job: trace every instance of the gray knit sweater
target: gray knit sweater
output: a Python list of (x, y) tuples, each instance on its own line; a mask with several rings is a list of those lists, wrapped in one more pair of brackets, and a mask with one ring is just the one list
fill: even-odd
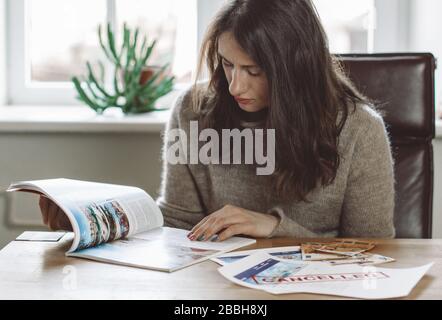
[[(318, 187), (307, 196), (309, 202), (281, 201), (271, 187), (270, 176), (258, 176), (253, 165), (242, 164), (236, 165), (212, 164), (168, 164), (166, 160), (166, 150), (172, 143), (165, 140), (163, 154), (164, 163), (160, 195), (157, 202), (164, 216), (166, 226), (190, 229), (206, 216), (229, 204), (258, 212), (277, 215), (282, 219), (270, 237), (359, 237), (390, 238), (395, 236), (393, 222), (394, 200), (394, 186), (393, 163), (388, 136), (381, 116), (369, 107), (361, 105), (349, 115), (340, 136), (338, 149), (341, 159), (336, 178), (330, 186)], [(189, 135), (189, 122), (199, 117), (192, 111), (190, 90), (176, 100), (166, 131), (176, 128), (182, 129)]]

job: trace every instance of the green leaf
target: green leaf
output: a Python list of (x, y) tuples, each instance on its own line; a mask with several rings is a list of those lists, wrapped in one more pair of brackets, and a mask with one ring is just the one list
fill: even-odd
[(111, 25), (109, 22), (107, 25), (107, 33), (109, 48), (112, 55), (114, 59), (115, 64), (119, 64), (118, 59), (118, 55), (116, 51), (115, 42), (115, 38), (113, 33), (111, 29)]
[(146, 65), (148, 59), (151, 55), (152, 52), (155, 47), (156, 43), (156, 40), (154, 40), (149, 47), (146, 52), (144, 56), (143, 55), (142, 64), (145, 65)]
[(113, 97), (112, 96), (106, 92), (106, 91), (98, 82), (92, 70), (91, 66), (89, 62), (87, 62), (88, 76), (89, 81), (90, 81), (95, 84), (98, 90), (105, 96), (109, 98)]
[(149, 92), (151, 92), (159, 85), (164, 81), (166, 81), (169, 79), (164, 79), (163, 81), (158, 84), (154, 86), (154, 82), (158, 79), (158, 77), (162, 75), (165, 70), (169, 65), (170, 64), (166, 64), (149, 79), (138, 91), (138, 92), (140, 95), (144, 95)]
[(105, 68), (102, 62), (100, 61), (98, 61), (98, 63), (100, 71), (100, 80), (101, 84), (104, 84), (105, 80)]
[(98, 30), (99, 43), (107, 58), (113, 63), (115, 63), (115, 60), (113, 58), (111, 54), (108, 50), (104, 44), (102, 36), (102, 32), (101, 25), (99, 25)]
[(135, 54), (135, 58), (136, 56), (136, 51), (138, 40), (139, 32), (139, 28), (136, 28), (134, 36), (133, 45), (132, 44), (134, 52)]
[(80, 100), (87, 104), (89, 106), (94, 110), (97, 111), (100, 107), (100, 106), (91, 100), (87, 94), (86, 94), (81, 85), (80, 82), (77, 77), (73, 77), (72, 80), (79, 96)]
[(98, 95), (98, 92), (97, 94), (92, 86), (92, 83), (84, 79), (83, 84), (84, 82), (89, 90), (89, 91), (96, 100), (100, 100), (104, 102), (106, 101), (106, 98), (103, 97)]
[(118, 82), (118, 74), (120, 69), (116, 67), (115, 66), (114, 74), (113, 83), (115, 94), (116, 96), (120, 96), (123, 95), (123, 92), (121, 91), (120, 90)]

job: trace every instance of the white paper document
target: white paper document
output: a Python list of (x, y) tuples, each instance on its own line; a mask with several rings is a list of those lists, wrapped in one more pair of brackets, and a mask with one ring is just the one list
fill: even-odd
[(33, 231), (25, 231), (14, 240), (19, 241), (27, 241), (48, 242), (56, 242), (60, 240), (66, 233), (67, 232), (53, 232)]
[(346, 265), (338, 266), (332, 266), (324, 262), (313, 262), (286, 260), (262, 252), (254, 254), (232, 263), (224, 265), (218, 269), (221, 274), (229, 280), (239, 285), (268, 292), (274, 294), (307, 293), (331, 295), (365, 299), (382, 299), (403, 297), (407, 296), (419, 281), (431, 267), (433, 263), (413, 268), (399, 269), (381, 268), (373, 266)]

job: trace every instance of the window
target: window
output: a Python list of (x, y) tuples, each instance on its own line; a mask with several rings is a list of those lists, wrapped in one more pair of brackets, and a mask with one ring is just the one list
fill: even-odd
[(330, 49), (333, 53), (359, 53), (372, 52), (374, 43), (375, 15), (375, 5), (374, 0), (332, 0), (313, 0), (329, 39)]
[[(156, 53), (150, 64), (170, 63), (179, 84), (188, 82), (196, 65), (199, 45), (207, 25), (220, 6), (228, 0), (54, 0), (7, 0), (8, 56), (8, 98), (10, 104), (38, 104), (53, 105), (80, 104), (75, 98), (76, 94), (70, 81), (72, 75), (83, 74), (86, 60), (93, 62), (99, 59), (105, 60), (97, 44), (97, 25), (110, 22), (118, 33), (124, 21), (131, 27), (138, 27), (150, 37), (158, 38)], [(329, 37), (331, 52), (338, 53), (404, 51), (409, 50), (408, 27), (410, 20), (410, 0), (313, 0)]]
[[(73, 75), (85, 74), (86, 61), (96, 62), (97, 60), (106, 61), (98, 44), (97, 28), (99, 24), (111, 23), (118, 39), (124, 22), (131, 28), (140, 28), (140, 32), (147, 35), (150, 40), (157, 39), (157, 45), (149, 63), (155, 65), (170, 64), (172, 73), (176, 76), (177, 84), (189, 82), (197, 60), (197, 44), (199, 32), (197, 28), (206, 28), (198, 21), (209, 20), (209, 17), (198, 17), (198, 11), (203, 15), (208, 15), (202, 0), (91, 0), (8, 0), (9, 59), (10, 63), (8, 72), (9, 82), (9, 104), (78, 104), (73, 86), (70, 80)], [(220, 4), (222, 0), (213, 1)]]
[(26, 43), (28, 50), (28, 67), (26, 71), (26, 82), (32, 84), (54, 82), (69, 82), (73, 74), (86, 74), (85, 60), (94, 61), (100, 59), (104, 60), (100, 49), (97, 45), (97, 37), (96, 30), (97, 24), (106, 22), (106, 0), (93, 1), (83, 0), (68, 1), (46, 0), (31, 1), (26, 0), (25, 5), (25, 33), (28, 37)]
[[(31, 1), (27, 0), (25, 4), (26, 20), (30, 22), (25, 27), (29, 37), (29, 44), (30, 82), (69, 82), (73, 74), (82, 74), (86, 72), (85, 61), (106, 60), (97, 44), (97, 23), (106, 21), (106, 0), (96, 1), (83, 0), (67, 1), (47, 0)], [(192, 5), (192, 1), (166, 0), (161, 1), (143, 0), (127, 0), (123, 1), (115, 0), (116, 14), (113, 24), (119, 26), (124, 22), (130, 27), (139, 27), (142, 34), (146, 34), (151, 39), (159, 39), (156, 49), (151, 59), (151, 64), (163, 65), (169, 62), (172, 66), (172, 71), (177, 77), (178, 82), (190, 82), (192, 64), (187, 62), (195, 60), (195, 43), (196, 33), (193, 28), (195, 9)]]
[[(196, 5), (194, 0), (187, 1), (179, 0), (116, 0), (117, 15), (116, 20), (118, 23), (123, 22), (127, 22), (129, 26), (138, 26), (142, 32), (146, 34), (151, 38), (155, 38), (160, 40), (157, 45), (152, 59), (154, 64), (163, 65), (170, 62), (174, 74), (177, 78), (177, 82), (185, 83), (191, 81), (191, 74), (197, 60), (196, 39), (197, 35), (196, 30)], [(155, 5), (155, 13), (151, 11)]]

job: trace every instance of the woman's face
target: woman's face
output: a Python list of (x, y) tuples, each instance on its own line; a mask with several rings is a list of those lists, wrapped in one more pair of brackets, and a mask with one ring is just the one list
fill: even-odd
[(218, 43), (218, 53), (221, 58), (223, 67), (229, 86), (229, 92), (234, 97), (241, 109), (248, 112), (256, 112), (269, 106), (269, 94), (267, 77), (264, 73), (239, 45), (231, 32), (225, 32), (220, 37)]

